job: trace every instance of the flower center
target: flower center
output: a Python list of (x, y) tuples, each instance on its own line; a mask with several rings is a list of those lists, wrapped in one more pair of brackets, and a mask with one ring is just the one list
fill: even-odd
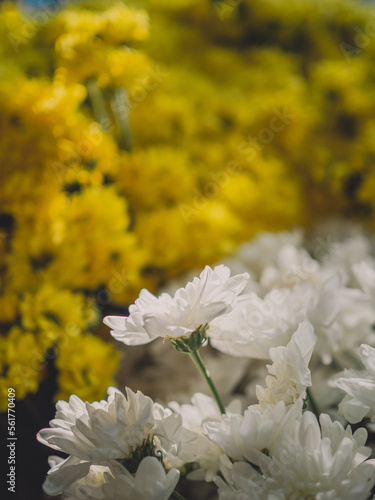
[(155, 457), (155, 445), (153, 441), (153, 437), (149, 436), (142, 444), (132, 451), (130, 457), (125, 459), (117, 459), (117, 461), (127, 469), (130, 473), (134, 474), (137, 470), (139, 465), (143, 458), (147, 456)]

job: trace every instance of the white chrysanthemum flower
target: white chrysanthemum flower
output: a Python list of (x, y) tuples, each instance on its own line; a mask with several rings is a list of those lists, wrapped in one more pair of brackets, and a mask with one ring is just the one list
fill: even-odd
[(337, 273), (340, 273), (343, 278), (343, 281), (347, 286), (357, 288), (360, 284), (356, 270), (359, 263), (364, 262), (369, 266), (374, 267), (375, 261), (371, 254), (371, 242), (365, 235), (358, 234), (342, 241), (336, 241), (330, 244), (328, 253), (322, 258), (323, 267)]
[[(176, 467), (180, 467), (184, 464), (189, 463), (195, 463), (196, 468), (188, 475), (189, 479), (198, 480), (212, 481), (215, 475), (221, 468), (224, 453), (211, 441), (203, 434), (202, 424), (206, 418), (220, 418), (220, 412), (216, 403), (213, 398), (201, 393), (196, 393), (192, 398), (192, 403), (180, 405), (176, 402), (169, 403), (169, 406), (177, 413), (181, 414), (183, 421), (183, 427), (178, 445), (178, 452), (176, 456), (167, 455), (170, 464)], [(237, 401), (233, 401), (226, 409), (226, 414), (236, 413), (241, 410), (241, 404)]]
[(371, 449), (365, 446), (368, 432), (364, 429), (358, 429), (353, 435), (349, 425), (345, 430), (339, 422), (332, 422), (328, 415), (321, 414), (320, 418), (321, 430), (316, 415), (306, 411), (299, 420), (295, 422), (293, 432), (289, 435), (285, 435), (284, 441), (275, 455), (275, 460), (281, 465), (278, 471), (276, 467), (267, 466), (271, 476), (286, 494), (287, 499), (294, 495), (303, 498), (310, 497), (320, 499), (337, 499), (350, 500), (354, 498), (367, 499), (375, 482), (375, 460), (366, 460), (371, 454)]
[(51, 468), (48, 472), (45, 480), (43, 484), (43, 489), (47, 495), (58, 495), (68, 490), (73, 483), (85, 477), (90, 472), (90, 462), (84, 461), (72, 456), (70, 456), (65, 460), (60, 457), (54, 456), (50, 456), (48, 461)]
[(286, 345), (291, 336), (287, 323), (280, 320), (277, 313), (279, 305), (285, 302), (285, 296), (284, 291), (274, 290), (263, 299), (254, 293), (242, 297), (230, 313), (213, 320), (210, 326), (210, 341), (212, 346), (224, 353), (239, 357), (246, 357), (254, 359), (268, 359), (269, 348), (281, 345)]
[(115, 476), (112, 480), (108, 481), (108, 484), (103, 485), (104, 499), (119, 500), (168, 500), (170, 497), (178, 482), (180, 474), (178, 470), (173, 468), (166, 473), (163, 467), (155, 457), (145, 457), (141, 462), (136, 472), (134, 478), (128, 471), (124, 470), (124, 474)]
[(175, 443), (181, 430), (182, 420), (181, 416), (164, 409), (139, 391), (135, 394), (127, 387), (126, 396), (116, 389), (110, 387), (108, 400), (92, 403), (84, 403), (76, 396), (71, 396), (68, 403), (64, 401), (59, 401), (56, 406), (57, 410), (55, 419), (50, 422), (51, 428), (42, 429), (37, 436), (40, 442), (54, 449), (71, 455), (67, 460), (59, 464), (50, 471), (45, 488), (47, 493), (56, 494), (64, 490), (66, 479), (71, 473), (72, 481), (85, 476), (91, 464), (103, 464), (112, 459), (121, 460), (126, 467), (133, 468), (143, 456), (153, 454), (156, 445), (171, 452), (175, 449)]
[(352, 265), (353, 273), (360, 287), (364, 292), (375, 298), (375, 262), (364, 260), (358, 263)]
[[(332, 325), (331, 332), (331, 337), (335, 339), (335, 343), (332, 347), (332, 354), (344, 357), (347, 352), (349, 356), (356, 359), (359, 346), (364, 343), (371, 344), (375, 342), (375, 333), (372, 326), (375, 322), (375, 309), (372, 296), (358, 289), (346, 288), (342, 288), (339, 293), (340, 307), (340, 311)], [(323, 338), (328, 346), (330, 338), (330, 329), (326, 329)], [(325, 345), (320, 345), (318, 349), (323, 350)], [(359, 358), (355, 361), (359, 364), (360, 360)]]
[(304, 321), (299, 326), (286, 347), (281, 346), (270, 349), (269, 355), (274, 364), (266, 366), (270, 375), (266, 377), (266, 389), (258, 385), (256, 391), (259, 402), (259, 407), (262, 412), (269, 405), (273, 405), (282, 400), (287, 405), (295, 403), (299, 399), (305, 400), (306, 396), (306, 387), (311, 386), (311, 374), (308, 367), (313, 351), (315, 343), (315, 337), (312, 325), (308, 321)]
[(199, 278), (195, 278), (183, 288), (178, 289), (172, 298), (167, 292), (157, 298), (143, 288), (138, 299), (129, 309), (129, 317), (108, 316), (104, 319), (104, 323), (112, 328), (111, 334), (118, 340), (128, 345), (138, 345), (147, 343), (158, 337), (173, 339), (181, 337), (188, 337), (199, 328), (204, 327), (217, 317), (227, 313), (231, 310), (238, 296), (244, 288), (249, 277), (247, 273), (230, 277), (230, 269), (222, 264), (212, 269), (208, 266), (203, 270)]
[(253, 278), (260, 282), (264, 269), (277, 266), (279, 252), (280, 248), (287, 246), (300, 247), (302, 243), (303, 236), (301, 231), (296, 230), (292, 232), (262, 232), (257, 235), (250, 241), (240, 245), (233, 256), (226, 260), (232, 264), (238, 262), (242, 269), (247, 269)]
[(147, 442), (152, 436), (165, 433), (165, 418), (175, 429), (181, 421), (181, 417), (174, 414), (165, 415), (160, 409), (160, 405), (154, 404), (152, 400), (139, 391), (135, 393), (126, 387), (126, 396), (116, 389), (110, 387), (108, 400), (91, 403), (84, 403), (76, 396), (71, 396), (68, 403), (64, 401), (60, 401), (56, 404), (57, 410), (55, 418), (50, 423), (51, 427), (41, 430), (37, 437), (40, 442), (54, 449), (70, 454), (83, 460), (98, 462), (109, 459), (122, 459), (130, 457), (133, 451)]
[[(106, 465), (91, 465), (87, 462), (83, 462), (78, 459), (70, 457), (71, 465), (71, 471), (66, 465), (67, 461), (57, 456), (50, 456), (48, 462), (51, 468), (44, 483), (43, 488), (49, 495), (55, 495), (62, 492), (62, 500), (104, 500), (102, 487), (107, 481), (110, 476), (112, 478), (119, 474), (123, 474), (125, 469), (122, 465), (115, 460), (111, 460), (107, 461)], [(50, 484), (49, 475), (53, 476), (56, 469), (62, 468), (62, 474), (60, 474), (60, 483), (58, 491), (50, 488), (56, 487), (56, 483)], [(85, 467), (85, 472), (83, 476), (79, 467)], [(74, 473), (76, 469), (76, 478)]]
[(227, 264), (237, 271), (245, 270), (249, 272), (254, 282), (249, 282), (251, 287), (246, 287), (246, 292), (256, 291), (261, 297), (274, 288), (290, 288), (308, 282), (315, 285), (322, 284), (335, 272), (331, 268), (324, 269), (302, 246), (302, 231), (295, 231), (291, 233), (284, 232), (276, 233), (260, 233), (251, 242), (243, 244), (232, 257), (226, 260)]
[(258, 473), (251, 465), (246, 462), (235, 462), (224, 474), (225, 481), (221, 478), (217, 476), (214, 481), (218, 488), (219, 500), (288, 500), (281, 489), (277, 490), (269, 484), (263, 475)]
[[(307, 320), (312, 323), (316, 332), (320, 332), (322, 337), (326, 331), (330, 330), (340, 311), (340, 294), (341, 284), (338, 276), (334, 276), (321, 286), (315, 287), (308, 283), (298, 286), (293, 289), (275, 289), (262, 299), (254, 294), (247, 296), (240, 300), (232, 312), (213, 321), (211, 325), (210, 337), (212, 345), (223, 352), (238, 356), (247, 356), (251, 358), (259, 358), (268, 359), (270, 348), (286, 345), (302, 321)], [(327, 348), (323, 351), (327, 359), (333, 347), (331, 345), (327, 355)]]
[(321, 272), (319, 263), (314, 259), (310, 255), (304, 248), (299, 248), (291, 244), (287, 244), (278, 249), (277, 259), (275, 265), (264, 268), (260, 280), (262, 286), (266, 291), (275, 288), (293, 287), (308, 281), (313, 284), (320, 284), (324, 278)]
[(219, 487), (219, 499), (224, 500), (264, 500), (275, 499), (279, 500), (309, 498), (320, 500), (349, 500), (354, 499), (367, 500), (375, 481), (375, 460), (366, 460), (371, 453), (371, 449), (364, 446), (367, 438), (366, 429), (358, 429), (353, 435), (349, 425), (345, 430), (339, 422), (334, 422), (326, 415), (320, 415), (321, 430), (314, 414), (306, 412), (284, 429), (282, 438), (278, 440), (278, 445), (266, 454), (259, 464), (260, 472), (242, 461), (234, 464), (225, 474), (226, 483), (219, 479), (215, 481)]
[[(171, 469), (167, 474), (163, 467), (155, 457), (145, 457), (140, 463), (134, 475), (130, 474), (122, 465), (115, 461), (109, 461), (107, 466), (97, 465), (91, 465), (86, 476), (71, 483), (62, 495), (62, 500), (152, 500), (167, 500), (170, 496), (176, 486), (179, 479), (180, 473), (177, 469)], [(59, 457), (50, 457), (49, 461), (52, 466), (57, 465), (63, 460)]]
[(350, 423), (355, 423), (359, 422), (366, 417), (370, 417), (373, 423), (375, 420), (375, 349), (367, 345), (363, 344), (359, 349), (361, 359), (366, 369), (362, 371), (357, 371), (345, 370), (333, 383), (348, 394), (345, 397), (339, 405), (339, 410)]
[(295, 404), (286, 407), (284, 402), (282, 401), (273, 406), (267, 407), (264, 412), (260, 412), (256, 407), (249, 407), (243, 415), (238, 414), (224, 415), (219, 419), (215, 419), (207, 418), (203, 424), (203, 429), (208, 438), (218, 446), (231, 460), (238, 461), (248, 461), (258, 466), (260, 466), (266, 454), (273, 454), (288, 427), (293, 426), (293, 422), (300, 417), (302, 410), (302, 400), (298, 400)]
[(375, 320), (375, 311), (369, 296), (360, 290), (344, 288), (339, 275), (334, 275), (322, 285), (314, 286), (307, 282), (292, 289), (275, 289), (262, 299), (254, 294), (247, 296), (240, 300), (232, 312), (213, 321), (210, 328), (211, 344), (222, 352), (241, 357), (246, 356), (250, 358), (268, 358), (269, 349), (287, 344), (301, 321), (308, 320), (312, 323), (317, 339), (317, 353), (325, 364), (331, 363), (333, 356), (346, 351), (350, 352), (363, 342), (370, 343), (374, 336), (372, 325)]

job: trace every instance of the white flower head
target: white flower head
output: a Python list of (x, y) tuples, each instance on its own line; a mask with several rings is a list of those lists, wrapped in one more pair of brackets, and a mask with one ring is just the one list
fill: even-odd
[(329, 329), (339, 313), (339, 299), (338, 295), (341, 284), (337, 275), (320, 286), (314, 286), (309, 283), (305, 283), (292, 289), (275, 289), (262, 298), (253, 293), (240, 299), (232, 312), (213, 321), (210, 332), (211, 344), (222, 352), (237, 356), (262, 359), (269, 359), (270, 349), (280, 346), (286, 346), (301, 322), (308, 320), (324, 337), (324, 332)]
[(308, 321), (304, 321), (299, 326), (286, 347), (281, 346), (270, 349), (269, 355), (274, 364), (266, 366), (270, 375), (266, 379), (266, 389), (258, 385), (256, 389), (261, 411), (269, 405), (275, 404), (279, 401), (283, 401), (286, 405), (295, 403), (299, 399), (305, 400), (306, 396), (306, 387), (311, 386), (311, 374), (308, 367), (313, 351), (315, 343), (315, 338), (312, 325)]
[(351, 351), (361, 343), (370, 343), (374, 336), (372, 326), (375, 320), (374, 307), (368, 296), (360, 290), (345, 288), (338, 273), (320, 285), (304, 283), (291, 289), (274, 289), (262, 299), (254, 293), (242, 297), (231, 312), (214, 320), (210, 327), (210, 338), (212, 346), (225, 353), (240, 357), (259, 358), (269, 358), (269, 348), (287, 345), (300, 322), (307, 320), (313, 325), (317, 344), (316, 352), (324, 364), (331, 364), (334, 355)]
[(342, 241), (334, 241), (329, 246), (328, 253), (322, 258), (323, 266), (333, 272), (339, 272), (343, 277), (344, 281), (348, 286), (357, 288), (361, 284), (362, 280), (360, 276), (356, 272), (360, 269), (356, 266), (360, 263), (366, 263), (369, 268), (373, 268), (375, 263), (374, 259), (371, 255), (371, 242), (367, 237), (362, 234), (356, 234)]
[(375, 293), (375, 262), (369, 262), (365, 260), (352, 265), (352, 270), (354, 275), (360, 287), (364, 292), (369, 294), (374, 297)]
[(154, 457), (145, 457), (141, 462), (134, 476), (125, 469), (123, 474), (116, 475), (113, 479), (109, 480), (107, 484), (103, 485), (103, 500), (109, 499), (114, 500), (168, 500), (176, 486), (180, 476), (180, 472), (173, 468), (166, 473), (160, 462)]
[[(136, 499), (141, 500), (167, 500), (173, 491), (179, 479), (180, 473), (177, 469), (170, 469), (167, 474), (156, 457), (144, 457), (140, 463), (134, 475), (129, 472), (120, 464), (113, 460), (109, 461), (106, 465), (91, 465), (86, 476), (70, 483), (67, 488), (63, 493), (62, 500), (132, 500)], [(50, 465), (55, 466), (60, 464), (62, 460), (60, 457), (50, 457), (49, 461)]]
[(214, 482), (218, 488), (219, 500), (286, 500), (286, 497), (281, 489), (276, 489), (268, 484), (267, 480), (260, 474), (247, 462), (234, 462), (224, 474), (225, 481), (220, 477), (216, 476)]
[[(43, 487), (44, 491), (49, 495), (54, 495), (62, 493), (62, 500), (104, 500), (102, 486), (111, 478), (118, 474), (123, 474), (125, 469), (121, 464), (114, 460), (107, 461), (105, 465), (90, 465), (90, 463), (81, 461), (78, 459), (71, 457), (65, 460), (57, 456), (49, 456), (48, 461), (51, 468), (47, 474)], [(51, 477), (55, 479), (55, 473), (57, 469), (61, 469), (60, 476), (60, 481), (58, 485), (55, 480), (49, 481)], [(84, 475), (81, 473), (84, 467)], [(67, 465), (68, 461), (71, 464)]]
[(238, 248), (233, 258), (240, 262), (243, 269), (248, 269), (251, 275), (255, 277), (258, 281), (261, 281), (261, 276), (266, 268), (277, 267), (279, 258), (280, 249), (286, 246), (291, 246), (297, 248), (301, 247), (302, 243), (302, 232), (297, 230), (292, 232), (261, 232), (251, 241), (243, 244)]
[(72, 456), (70, 456), (65, 460), (57, 456), (50, 456), (48, 461), (51, 468), (48, 472), (45, 480), (43, 484), (43, 489), (47, 495), (58, 495), (68, 490), (73, 483), (80, 480), (88, 475), (90, 471), (90, 462), (84, 461)]
[(285, 434), (283, 442), (273, 457), (279, 467), (268, 467), (268, 473), (272, 478), (285, 493), (287, 498), (295, 496), (303, 498), (310, 497), (320, 499), (337, 499), (350, 500), (355, 497), (364, 500), (368, 498), (375, 481), (375, 461), (371, 460), (365, 461), (371, 455), (371, 449), (364, 446), (367, 438), (367, 433), (365, 429), (359, 429), (353, 434), (349, 425), (345, 430), (339, 422), (332, 422), (329, 416), (324, 414), (320, 415), (320, 427), (316, 416), (307, 410), (299, 420), (295, 421), (293, 428), (288, 428), (293, 431)]
[(126, 396), (114, 388), (110, 388), (108, 400), (94, 403), (84, 403), (76, 396), (71, 396), (68, 403), (64, 401), (58, 401), (57, 406), (56, 418), (50, 422), (51, 427), (41, 430), (38, 434), (38, 440), (44, 444), (52, 448), (75, 456), (83, 460), (98, 462), (107, 459), (116, 459), (129, 458), (134, 450), (144, 444), (153, 435), (157, 428), (157, 422), (154, 415), (154, 404), (151, 399), (140, 392), (135, 393), (128, 388), (126, 390)]
[[(184, 464), (189, 463), (195, 463), (195, 469), (187, 475), (189, 479), (198, 480), (203, 480), (210, 482), (220, 469), (223, 456), (221, 449), (217, 446), (204, 435), (202, 425), (206, 418), (215, 418), (220, 419), (220, 412), (216, 402), (213, 398), (202, 393), (197, 393), (192, 397), (191, 404), (186, 404), (180, 405), (176, 402), (169, 403), (169, 406), (176, 412), (181, 414), (183, 421), (183, 428), (180, 437), (177, 456), (168, 455), (168, 460), (174, 467), (180, 467)], [(233, 401), (226, 409), (226, 414), (231, 414), (240, 410), (241, 404), (237, 401)]]
[(338, 387), (347, 393), (347, 394), (339, 406), (339, 410), (350, 423), (355, 423), (359, 422), (366, 417), (370, 417), (373, 423), (375, 420), (375, 349), (363, 343), (359, 350), (361, 359), (366, 369), (362, 371), (353, 371), (347, 370), (333, 382)]
[(250, 406), (243, 415), (238, 414), (224, 415), (219, 419), (215, 419), (207, 418), (203, 424), (203, 429), (208, 438), (218, 446), (231, 460), (238, 461), (248, 461), (260, 467), (263, 460), (266, 455), (273, 454), (288, 427), (293, 426), (293, 422), (300, 417), (302, 410), (302, 400), (298, 400), (295, 404), (286, 407), (283, 401), (278, 402), (276, 405), (267, 407), (263, 413), (255, 407)]
[(262, 299), (255, 292), (241, 297), (231, 312), (214, 320), (210, 327), (210, 341), (212, 346), (224, 353), (234, 356), (261, 359), (269, 359), (269, 348), (279, 345), (286, 345), (291, 335), (287, 323), (281, 319), (278, 313), (278, 309), (286, 300), (284, 291), (274, 290)]
[(182, 417), (164, 409), (139, 391), (135, 394), (131, 389), (126, 388), (126, 396), (116, 389), (110, 387), (108, 400), (91, 403), (84, 403), (76, 396), (71, 396), (69, 402), (59, 401), (56, 406), (57, 410), (55, 419), (50, 422), (51, 427), (43, 429), (38, 433), (37, 437), (40, 442), (54, 449), (72, 455), (66, 460), (50, 470), (47, 488), (56, 494), (64, 490), (69, 475), (75, 480), (86, 475), (91, 465), (104, 464), (111, 460), (119, 460), (123, 465), (131, 470), (136, 467), (143, 456), (154, 454), (156, 445), (172, 451), (182, 426)]
[(118, 340), (128, 345), (138, 345), (145, 344), (159, 337), (173, 340), (182, 337), (188, 337), (201, 328), (206, 329), (209, 323), (215, 318), (229, 312), (235, 303), (238, 295), (242, 292), (250, 275), (245, 273), (231, 277), (229, 268), (223, 265), (219, 265), (212, 269), (208, 266), (203, 270), (199, 278), (195, 278), (184, 287), (177, 290), (173, 297), (166, 293), (162, 294), (157, 298), (145, 289), (142, 290), (134, 305), (129, 306), (129, 317), (108, 316), (104, 319), (104, 323), (112, 328), (111, 334)]
[(225, 481), (218, 479), (214, 480), (219, 488), (219, 499), (224, 500), (279, 500), (307, 498), (313, 498), (317, 500), (350, 500), (354, 498), (362, 500), (368, 499), (375, 480), (375, 460), (366, 460), (372, 451), (365, 446), (367, 435), (366, 429), (358, 429), (353, 435), (349, 425), (345, 430), (339, 422), (332, 422), (328, 415), (320, 415), (320, 428), (316, 416), (310, 412), (306, 412), (293, 420), (292, 425), (283, 428), (281, 436), (277, 443), (260, 462), (260, 472), (250, 464), (243, 461), (236, 462), (224, 473)]

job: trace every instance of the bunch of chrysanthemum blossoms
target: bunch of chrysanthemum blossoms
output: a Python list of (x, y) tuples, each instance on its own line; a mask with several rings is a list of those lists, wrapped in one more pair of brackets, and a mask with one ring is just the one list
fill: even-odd
[[(370, 345), (375, 345), (375, 263), (368, 240), (358, 235), (342, 243), (316, 244), (314, 256), (303, 247), (299, 234), (265, 234), (243, 247), (226, 263), (241, 274), (233, 275), (224, 263), (214, 268), (206, 267), (200, 275), (171, 295), (163, 292), (158, 298), (143, 289), (134, 305), (130, 306), (128, 317), (109, 316), (104, 319), (114, 337), (128, 346), (146, 344), (159, 337), (168, 342), (178, 351), (189, 355), (206, 382), (213, 397), (196, 392), (188, 405), (170, 402), (165, 408), (140, 392), (134, 393), (127, 387), (125, 395), (116, 389), (110, 387), (107, 400), (89, 404), (72, 395), (69, 402), (58, 401), (55, 420), (38, 434), (39, 441), (69, 456), (65, 460), (56, 456), (49, 457), (51, 467), (44, 485), (45, 492), (51, 495), (63, 494), (63, 499), (119, 499), (165, 500), (169, 498), (183, 498), (178, 491), (179, 477), (215, 483), (220, 500), (294, 499), (347, 500), (372, 498), (375, 481), (375, 460), (369, 459), (372, 451), (366, 444), (368, 433), (364, 426), (353, 431), (348, 423), (359, 423), (366, 417), (375, 422), (375, 349)], [(244, 405), (252, 385), (241, 395), (241, 400), (223, 401), (199, 353), (207, 343), (226, 354), (244, 358), (265, 359), (268, 374), (263, 384), (254, 387), (258, 404)]]

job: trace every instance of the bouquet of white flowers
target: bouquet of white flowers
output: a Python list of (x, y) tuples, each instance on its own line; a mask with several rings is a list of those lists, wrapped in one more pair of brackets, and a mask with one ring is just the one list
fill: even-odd
[[(213, 397), (197, 392), (188, 404), (170, 403), (164, 406), (127, 387), (125, 394), (111, 387), (106, 401), (85, 403), (73, 395), (68, 402), (58, 401), (56, 416), (37, 436), (40, 442), (69, 456), (65, 460), (56, 456), (49, 457), (51, 468), (43, 486), (48, 495), (62, 494), (62, 499), (151, 500), (183, 499), (178, 486), (180, 477), (215, 483), (219, 500), (298, 499), (334, 500), (369, 499), (375, 484), (375, 460), (370, 459), (372, 448), (366, 445), (368, 433), (364, 426), (353, 431), (346, 421), (355, 424), (368, 417), (375, 422), (375, 349), (370, 345), (375, 345), (375, 261), (371, 254), (369, 241), (360, 235), (339, 243), (331, 243), (325, 249), (321, 239), (310, 254), (303, 246), (299, 233), (261, 234), (253, 242), (243, 245), (233, 257), (212, 269), (207, 266), (200, 275), (173, 294), (163, 292), (158, 298), (144, 289), (129, 310), (129, 317), (107, 316), (103, 322), (111, 328), (113, 337), (129, 346), (146, 344), (160, 337), (178, 351), (189, 355), (206, 382)], [(268, 360), (265, 385), (249, 386), (240, 400), (223, 401), (199, 353), (208, 344), (224, 353), (241, 358)], [(252, 390), (259, 403), (247, 406), (246, 397)], [(240, 273), (232, 276), (229, 266)]]

